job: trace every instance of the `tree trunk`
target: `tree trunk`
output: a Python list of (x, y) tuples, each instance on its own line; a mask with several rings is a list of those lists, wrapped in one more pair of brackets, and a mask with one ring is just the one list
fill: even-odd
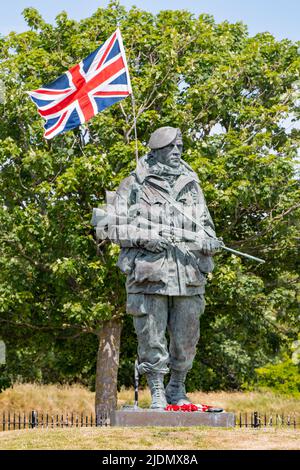
[(95, 411), (97, 416), (103, 412), (113, 410), (117, 408), (117, 379), (119, 362), (120, 344), (120, 339), (122, 327), (122, 324), (120, 320), (112, 319), (104, 323), (99, 335), (99, 347), (97, 356), (96, 379), (96, 386)]

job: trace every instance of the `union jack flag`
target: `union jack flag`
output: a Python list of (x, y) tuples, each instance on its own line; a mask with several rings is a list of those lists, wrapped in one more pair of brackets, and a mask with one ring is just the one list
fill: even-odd
[(118, 28), (103, 44), (87, 57), (51, 83), (28, 93), (33, 101), (37, 106), (39, 114), (46, 120), (44, 137), (49, 140), (56, 135), (74, 128), (87, 121), (96, 114), (132, 93), (129, 73), (120, 30)]

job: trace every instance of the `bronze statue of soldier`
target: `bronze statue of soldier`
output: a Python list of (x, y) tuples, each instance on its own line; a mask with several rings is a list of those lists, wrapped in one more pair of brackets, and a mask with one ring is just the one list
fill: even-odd
[[(210, 215), (196, 174), (182, 158), (183, 144), (180, 128), (162, 127), (152, 133), (148, 145), (151, 151), (139, 160), (136, 169), (131, 175), (123, 180), (115, 194), (111, 195), (107, 205), (114, 209), (113, 222), (108, 222), (98, 237), (107, 237), (122, 247), (117, 265), (126, 274), (127, 306), (127, 313), (132, 315), (138, 342), (139, 372), (146, 375), (152, 398), (151, 409), (164, 409), (168, 403), (180, 405), (191, 403), (185, 391), (185, 381), (188, 372), (192, 367), (200, 334), (200, 318), (204, 311), (205, 305), (204, 295), (207, 274), (213, 270), (212, 256), (219, 247), (216, 237), (213, 222)], [(170, 382), (164, 388), (164, 375), (170, 372)], [(170, 340), (168, 349), (166, 336), (168, 330)]]

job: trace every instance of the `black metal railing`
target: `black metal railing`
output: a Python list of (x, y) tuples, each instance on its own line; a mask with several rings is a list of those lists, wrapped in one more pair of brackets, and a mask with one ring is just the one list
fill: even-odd
[(93, 413), (74, 413), (72, 412), (51, 414), (49, 413), (40, 413), (34, 410), (29, 413), (17, 413), (3, 412), (1, 421), (0, 422), (0, 431), (39, 428), (45, 428), (82, 427), (105, 426), (110, 425), (110, 412), (105, 410), (96, 415)]
[(281, 413), (263, 413), (255, 411), (250, 413), (240, 413), (237, 415), (236, 424), (239, 427), (259, 428), (276, 427), (286, 427), (295, 429), (300, 427), (300, 413), (296, 412), (291, 413), (287, 414)]

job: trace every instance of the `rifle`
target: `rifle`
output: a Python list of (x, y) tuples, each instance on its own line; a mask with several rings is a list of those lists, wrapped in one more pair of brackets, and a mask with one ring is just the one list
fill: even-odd
[(165, 192), (161, 190), (161, 188), (156, 186), (156, 184), (149, 181), (148, 184), (158, 190), (160, 195), (166, 201), (183, 216), (193, 222), (196, 226), (200, 228), (206, 232), (209, 238), (213, 238), (218, 246), (220, 248), (232, 253), (236, 255), (245, 257), (261, 263), (265, 263), (265, 260), (253, 256), (233, 249), (226, 246), (221, 238), (213, 237), (207, 232), (205, 228), (202, 224), (187, 213), (184, 212), (178, 202)]
[[(173, 235), (177, 236), (182, 235), (182, 241), (193, 242), (197, 243), (197, 240), (199, 243), (199, 235), (196, 234), (198, 233), (182, 229), (172, 228), (172, 232), (168, 226), (163, 226), (163, 228), (160, 232), (162, 237), (166, 238)], [(216, 244), (216, 248), (220, 248), (239, 256), (243, 256), (245, 257), (261, 263), (265, 263), (265, 261), (259, 258), (243, 252), (230, 248), (226, 246), (221, 238), (217, 238), (209, 237), (214, 239)]]
[[(105, 209), (95, 208), (93, 211), (93, 215), (91, 223), (96, 227), (96, 232), (100, 239), (104, 231), (105, 226), (115, 227), (125, 225), (134, 227), (138, 230), (143, 228), (148, 234), (150, 230), (155, 236), (161, 236), (174, 242), (188, 242), (195, 243), (194, 249), (201, 249), (201, 236), (198, 232), (194, 232), (180, 228), (172, 227), (172, 230), (169, 226), (160, 224), (156, 226), (150, 221), (140, 216), (136, 217), (118, 216), (114, 213), (109, 214)], [(226, 246), (223, 241), (222, 238), (212, 237), (199, 222), (194, 219), (188, 214), (183, 211), (172, 202), (172, 206), (206, 233), (209, 238), (214, 240), (216, 249), (223, 249), (238, 256), (242, 256), (261, 263), (265, 263), (265, 260), (259, 258), (254, 256), (231, 248)]]
[(138, 363), (138, 359), (136, 359), (134, 365), (134, 407), (135, 409), (138, 408), (138, 400), (139, 382), (139, 376)]

